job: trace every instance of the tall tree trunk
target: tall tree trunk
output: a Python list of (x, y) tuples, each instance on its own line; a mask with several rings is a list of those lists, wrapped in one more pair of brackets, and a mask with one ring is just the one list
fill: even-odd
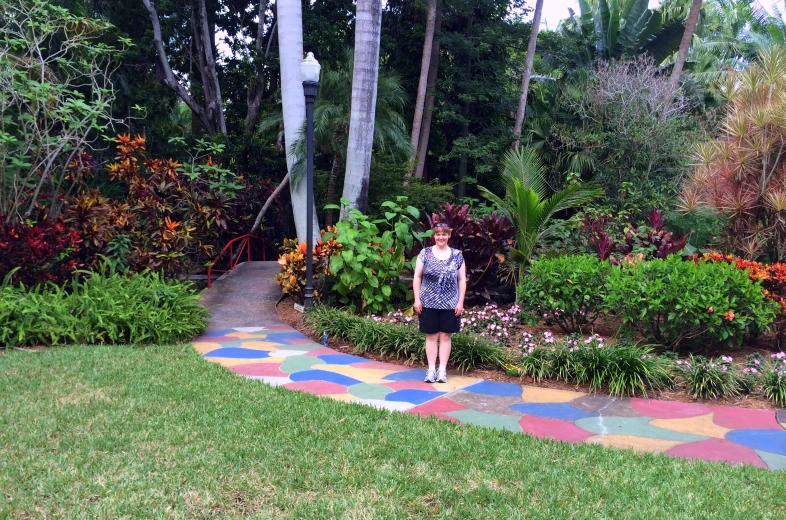
[(531, 33), (528, 45), (521, 87), (521, 94), (515, 119), (513, 148), (518, 150), (524, 118), (529, 85), (533, 66), (540, 23), (543, 5), (543, 0), (536, 0), (535, 8), (532, 23)]
[[(457, 192), (457, 198), (460, 199), (464, 197), (466, 189), (466, 178), (468, 167), (468, 157), (466, 152), (460, 153)], [(465, 142), (469, 135), (469, 122), (470, 108), (469, 101), (465, 98), (462, 104), (462, 113), (463, 117), (462, 128), (462, 137)], [(471, 8), (468, 17), (467, 34), (467, 38), (471, 40), (473, 30), (474, 12)], [(465, 76), (468, 82), (472, 77), (472, 55), (470, 54), (467, 60), (467, 67)]]
[(163, 43), (163, 39), (158, 15), (152, 0), (141, 0), (148, 12), (151, 20), (153, 30), (154, 44), (156, 48), (159, 65), (163, 74), (162, 82), (182, 99), (192, 111), (199, 121), (206, 132), (212, 135), (217, 131), (212, 122), (207, 116), (204, 109), (200, 106), (179, 82), (175, 76), (170, 66)]
[(427, 158), (428, 146), (433, 113), (433, 107), (435, 99), (435, 93), (438, 70), (439, 54), (440, 45), (438, 37), (441, 30), (441, 21), (442, 15), (441, 2), (437, 7), (435, 26), (435, 39), (432, 46), (432, 54), (429, 61), (429, 69), (427, 81), (427, 94), (424, 109), (424, 115), (418, 150), (417, 161), (415, 167), (415, 178), (424, 178), (425, 164)]
[(356, 13), (354, 62), (351, 101), (350, 123), (346, 156), (346, 168), (343, 197), (349, 199), (351, 206), (365, 213), (367, 205), (368, 189), (373, 142), (377, 89), (382, 8), (381, 0), (358, 0)]
[(248, 135), (252, 133), (256, 124), (260, 109), (261, 102), (265, 89), (265, 72), (264, 65), (268, 58), (275, 35), (277, 27), (277, 21), (274, 22), (268, 34), (268, 39), (266, 47), (264, 50), (264, 60), (262, 59), (263, 53), (264, 25), (264, 19), (266, 3), (264, 0), (260, 0), (259, 12), (258, 16), (259, 20), (259, 24), (257, 36), (255, 44), (256, 52), (256, 71), (257, 73), (255, 85), (249, 87), (247, 93), (247, 114), (245, 124), (245, 134)]
[(428, 0), (428, 9), (420, 73), (411, 134), (410, 169), (408, 175), (412, 175), (412, 168), (417, 155), (421, 131), (421, 127), (423, 119), (430, 63), (434, 38), (437, 7), (437, 0)]
[(670, 79), (669, 92), (671, 98), (677, 91), (680, 79), (698, 20), (702, 4), (702, 0), (693, 0), (686, 22), (685, 30), (680, 44), (677, 56)]
[(199, 23), (205, 64), (206, 77), (207, 81), (205, 85), (205, 104), (208, 117), (215, 122), (217, 131), (226, 134), (227, 132), (220, 86), (218, 79), (214, 54), (214, 30), (211, 30), (209, 23), (205, 4), (205, 0), (197, 0), (197, 19)]
[[(335, 152), (333, 159), (332, 166), (327, 189), (326, 203), (329, 205), (335, 203), (335, 186), (340, 166), (340, 152)], [(326, 212), (325, 223), (326, 227), (333, 225), (333, 210), (329, 208)], [(334, 139), (338, 139), (337, 135)]]
[[(279, 53), (282, 103), (287, 165), (290, 179), (289, 183), (294, 217), (298, 240), (305, 243), (307, 236), (306, 207), (307, 195), (305, 179), (293, 179), (293, 170), (296, 160), (295, 143), (301, 137), (299, 134), (305, 123), (305, 100), (300, 72), (300, 64), (303, 59), (302, 13), (300, 0), (279, 0), (277, 4)], [(316, 211), (314, 214), (313, 236), (315, 240), (319, 238), (319, 226)]]

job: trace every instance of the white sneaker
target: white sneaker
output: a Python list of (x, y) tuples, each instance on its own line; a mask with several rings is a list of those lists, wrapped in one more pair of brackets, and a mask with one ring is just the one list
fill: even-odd
[(441, 383), (447, 383), (447, 379), (446, 370), (441, 368), (437, 371), (436, 382)]
[(427, 370), (426, 375), (424, 379), (424, 382), (430, 383), (434, 383), (436, 379), (436, 374), (435, 370), (431, 369)]

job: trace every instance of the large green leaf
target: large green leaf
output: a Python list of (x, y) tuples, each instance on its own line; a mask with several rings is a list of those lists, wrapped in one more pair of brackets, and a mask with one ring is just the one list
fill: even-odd
[(607, 45), (610, 53), (615, 49), (619, 35), (620, 25), (620, 12), (618, 0), (611, 0), (608, 6), (609, 12), (609, 24), (607, 30)]
[(610, 15), (608, 5), (606, 0), (598, 0), (598, 4), (594, 19), (596, 43), (596, 49), (599, 56), (608, 57), (609, 48), (607, 39)]
[(631, 55), (636, 53), (641, 47), (637, 47), (640, 33), (647, 25), (654, 12), (648, 9), (648, 0), (629, 0), (629, 7), (626, 6), (627, 13), (623, 13), (622, 26), (618, 41), (623, 53)]

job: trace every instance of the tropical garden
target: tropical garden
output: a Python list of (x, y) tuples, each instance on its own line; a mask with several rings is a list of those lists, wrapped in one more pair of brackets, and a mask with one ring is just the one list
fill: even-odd
[[(235, 259), (223, 249), (233, 238), (246, 237), (253, 260), (279, 260), (283, 318), (315, 339), (325, 337), (351, 352), (397, 363), (422, 364), (425, 346), (414, 328), (411, 285), (414, 257), (429, 244), (434, 223), (447, 222), (466, 261), (468, 284), (462, 331), (454, 337), (453, 370), (549, 387), (774, 409), (786, 407), (786, 27), (781, 11), (744, 0), (581, 0), (565, 3), (564, 16), (552, 30), (541, 29), (544, 0), (316, 0), (311, 2), (218, 0), (0, 0), (0, 396), (0, 517), (54, 516), (291, 517), (444, 517), (581, 516), (695, 517), (705, 515), (783, 517), (786, 492), (776, 473), (575, 446), (323, 401), (241, 379), (202, 361), (187, 343), (206, 330), (210, 313), (199, 302), (209, 268), (226, 269)], [(314, 111), (314, 311), (294, 313), (306, 289), (306, 109), (299, 67), (307, 51), (323, 64)], [(528, 468), (555, 465), (547, 481)], [(576, 503), (570, 514), (561, 508), (567, 495)]]

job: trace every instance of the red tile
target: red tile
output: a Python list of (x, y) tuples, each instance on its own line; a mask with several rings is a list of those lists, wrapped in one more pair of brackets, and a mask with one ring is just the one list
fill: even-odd
[(346, 386), (324, 381), (304, 381), (298, 382), (288, 383), (282, 386), (288, 389), (293, 390), (298, 390), (317, 395), (343, 394), (347, 393), (347, 388)]
[(774, 411), (749, 409), (721, 406), (710, 406), (711, 410), (714, 414), (713, 421), (717, 425), (734, 430), (741, 429), (771, 429), (782, 430), (782, 428), (776, 420)]
[(630, 406), (637, 412), (644, 416), (659, 419), (677, 419), (705, 415), (711, 412), (710, 407), (704, 404), (673, 402), (652, 400), (637, 398), (630, 399)]
[(295, 345), (312, 343), (316, 343), (316, 342), (308, 338), (294, 338), (290, 339), (286, 339), (282, 341), (285, 345), (286, 343)]
[(669, 456), (693, 459), (700, 459), (713, 462), (723, 461), (734, 464), (749, 464), (767, 469), (767, 464), (757, 455), (753, 449), (746, 447), (740, 445), (724, 439), (710, 439), (708, 440), (688, 443), (676, 446), (666, 451)]
[[(408, 413), (416, 414), (426, 417), (433, 415), (440, 416), (445, 413), (467, 409), (464, 406), (444, 397), (440, 397), (408, 410)], [(455, 419), (447, 416), (444, 416), (445, 419)]]
[(246, 376), (263, 376), (286, 377), (289, 375), (280, 371), (280, 364), (266, 363), (257, 363), (255, 364), (250, 364), (238, 365), (228, 368), (232, 371), (238, 374)]
[(519, 423), (523, 431), (539, 438), (549, 438), (572, 443), (580, 443), (595, 434), (586, 431), (580, 428), (571, 422), (529, 415), (521, 417)]

